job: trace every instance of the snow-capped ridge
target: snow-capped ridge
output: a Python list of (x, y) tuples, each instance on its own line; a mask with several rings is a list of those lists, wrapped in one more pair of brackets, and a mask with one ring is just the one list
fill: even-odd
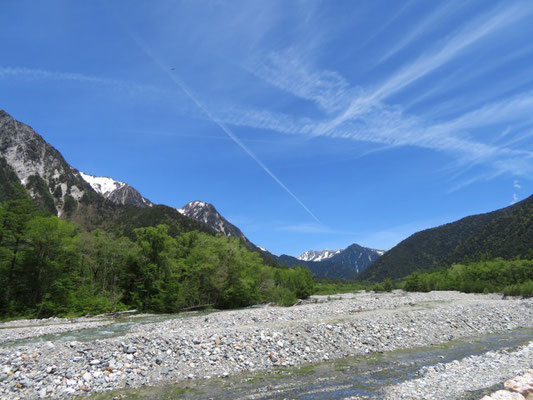
[(118, 181), (108, 177), (100, 176), (100, 177), (84, 173), (80, 171), (80, 175), (86, 182), (90, 184), (93, 189), (98, 193), (105, 197), (106, 197), (112, 192), (125, 186), (126, 183)]
[(154, 204), (144, 197), (134, 188), (128, 184), (120, 181), (115, 180), (109, 177), (91, 175), (80, 171), (80, 176), (99, 194), (107, 200), (115, 204), (132, 205), (139, 207), (152, 207)]
[(297, 259), (304, 261), (320, 262), (320, 261), (328, 259), (341, 252), (341, 250), (326, 250), (318, 251), (314, 250), (310, 250), (301, 254)]
[(341, 250), (331, 250), (329, 249), (320, 251), (310, 250), (303, 253), (298, 257), (294, 257), (285, 255), (280, 255), (279, 260), (284, 264), (290, 266), (304, 265), (309, 268), (314, 276), (320, 277), (353, 279), (363, 271), (377, 259), (385, 253), (386, 251), (369, 248), (354, 243)]
[(229, 237), (234, 237), (246, 239), (244, 235), (239, 229), (224, 218), (216, 209), (212, 204), (199, 200), (195, 200), (185, 205), (181, 208), (176, 210), (183, 215), (205, 224), (216, 232)]

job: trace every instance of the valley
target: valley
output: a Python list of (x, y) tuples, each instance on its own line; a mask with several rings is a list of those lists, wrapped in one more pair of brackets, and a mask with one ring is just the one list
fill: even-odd
[[(251, 242), (240, 229), (221, 215), (213, 205), (197, 199), (180, 208), (154, 204), (127, 183), (79, 172), (32, 129), (0, 111), (0, 174), (2, 277), (0, 313), (11, 321), (0, 323), (0, 396), (7, 399), (85, 396), (97, 399), (138, 397), (271, 399), (277, 398), (396, 399), (477, 399), (533, 365), (533, 293), (531, 264), (533, 196), (504, 209), (470, 217), (412, 235), (387, 252), (353, 244), (342, 250), (309, 250), (298, 256), (277, 256)], [(465, 259), (464, 254), (475, 255), (465, 264), (451, 264)]]
[(0, 400), (70, 399), (105, 400), (533, 400), (533, 23), (533, 0), (396, 1), (249, 0), (65, 1), (0, 0), (2, 49), (0, 77)]

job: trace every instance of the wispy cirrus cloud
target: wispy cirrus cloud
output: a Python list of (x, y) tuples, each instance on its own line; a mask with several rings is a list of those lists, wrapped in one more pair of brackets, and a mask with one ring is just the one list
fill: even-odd
[(441, 5), (429, 15), (411, 28), (400, 40), (395, 43), (393, 47), (389, 50), (378, 60), (378, 64), (387, 60), (411, 44), (429, 31), (433, 30), (437, 24), (442, 22), (443, 19), (449, 16), (458, 10), (460, 6), (465, 5), (466, 2), (460, 1), (450, 1), (439, 4)]
[[(521, 62), (521, 58), (530, 55), (533, 51), (533, 46), (524, 46), (507, 54), (475, 68), (464, 67), (456, 70), (438, 83), (433, 85), (430, 89), (421, 92), (416, 96), (410, 99), (404, 106), (408, 109), (426, 102), (432, 97), (454, 88), (463, 86), (473, 79), (478, 79), (486, 77), (493, 73), (504, 69), (509, 65), (515, 65)], [(528, 82), (532, 82), (531, 74), (525, 72), (517, 76), (513, 75), (512, 81), (491, 82), (490, 89), (491, 93), (503, 94), (515, 89), (526, 86)], [(452, 107), (456, 109), (464, 106), (479, 100), (480, 92), (475, 93), (468, 93), (460, 104), (451, 101), (449, 107), (442, 107), (442, 105), (434, 110), (438, 113), (442, 113), (444, 109)], [(450, 81), (454, 84), (450, 88)], [(471, 100), (467, 101), (470, 94)]]
[(284, 231), (306, 234), (317, 234), (348, 235), (356, 235), (356, 232), (335, 229), (322, 224), (316, 223), (294, 223), (296, 224), (285, 225), (278, 228), (279, 230)]
[(128, 91), (161, 93), (163, 90), (151, 85), (140, 84), (132, 82), (90, 75), (74, 72), (51, 71), (47, 70), (21, 67), (0, 66), (0, 79), (19, 78), (33, 80), (46, 80), (69, 81), (93, 85), (106, 86)]
[(373, 89), (368, 91), (362, 96), (357, 97), (352, 100), (350, 106), (341, 114), (321, 127), (324, 131), (333, 130), (344, 122), (365, 114), (377, 104), (451, 61), (467, 48), (489, 35), (528, 15), (521, 7), (515, 6), (503, 10), (498, 8), (483, 15), (454, 34), (435, 48), (418, 57), (415, 61), (409, 63)]
[[(471, 133), (482, 128), (506, 124), (524, 125), (533, 122), (533, 92), (528, 91), (495, 101), (445, 120), (426, 119), (424, 115), (407, 114), (401, 105), (387, 103), (387, 99), (399, 91), (462, 55), (466, 49), (531, 14), (532, 9), (524, 9), (515, 5), (507, 8), (494, 8), (453, 33), (448, 38), (389, 76), (373, 88), (363, 88), (353, 85), (338, 72), (313, 68), (310, 62), (304, 62), (294, 48), (268, 55), (260, 62), (254, 61), (249, 71), (273, 86), (304, 100), (312, 102), (324, 112), (324, 116), (311, 118), (276, 112), (266, 109), (260, 110), (244, 107), (240, 109), (235, 107), (220, 112), (219, 118), (229, 124), (310, 137), (322, 136), (375, 143), (389, 147), (412, 146), (435, 150), (452, 156), (456, 161), (455, 168), (468, 168), (475, 165), (484, 165), (492, 169), (481, 178), (509, 173), (516, 175), (533, 174), (533, 152), (527, 149), (518, 149), (488, 140), (476, 140)], [(504, 135), (509, 143), (519, 139), (518, 131), (511, 130)], [(435, 15), (451, 12), (447, 9), (436, 10)]]
[(523, 188), (518, 180), (514, 180), (513, 183), (514, 192), (512, 198), (511, 205), (517, 203), (519, 200), (519, 196), (517, 192), (521, 190)]
[(522, 7), (515, 6), (502, 9), (499, 7), (479, 17), (473, 22), (461, 29), (443, 42), (435, 49), (421, 56), (413, 62), (401, 69), (389, 79), (384, 82), (380, 85), (371, 93), (370, 98), (374, 100), (380, 100), (388, 97), (417, 80), (425, 76), (453, 59), (462, 52), (482, 39), (520, 19), (524, 18), (530, 13), (526, 13)]
[(274, 130), (281, 133), (329, 137), (369, 142), (390, 146), (416, 146), (448, 153), (463, 162), (482, 163), (491, 163), (495, 168), (513, 171), (513, 167), (519, 167), (513, 173), (524, 173), (532, 168), (517, 162), (521, 159), (530, 159), (533, 155), (531, 151), (500, 147), (469, 139), (463, 134), (470, 129), (484, 126), (490, 123), (498, 123), (528, 118), (533, 120), (533, 115), (528, 115), (528, 106), (533, 104), (533, 94), (525, 93), (514, 98), (491, 104), (444, 123), (433, 124), (415, 116), (406, 116), (399, 107), (388, 106), (383, 104), (375, 105), (356, 119), (346, 121), (332, 130), (323, 130), (324, 120), (312, 120), (308, 118), (294, 118), (288, 115), (265, 111), (243, 110), (232, 109), (223, 116), (225, 122), (235, 125)]
[(317, 71), (312, 69), (299, 58), (294, 56), (297, 52), (293, 49), (288, 49), (281, 53), (272, 53), (268, 55), (263, 59), (254, 61), (247, 69), (250, 72), (276, 87), (303, 99), (315, 102), (320, 108), (328, 113), (338, 111), (347, 106), (348, 99), (355, 94), (348, 81), (338, 73), (334, 71)]

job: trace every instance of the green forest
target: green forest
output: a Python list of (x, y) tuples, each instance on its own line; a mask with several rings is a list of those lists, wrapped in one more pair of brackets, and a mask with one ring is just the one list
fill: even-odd
[(415, 271), (404, 279), (402, 286), (406, 291), (419, 291), (426, 292), (434, 290), (456, 290), (468, 293), (491, 293), (496, 292), (514, 296), (533, 297), (533, 260), (520, 259), (510, 260), (499, 259), (489, 260), (465, 264), (456, 264), (448, 268), (431, 271)]
[(194, 231), (171, 236), (165, 224), (134, 229), (131, 237), (99, 230), (87, 231), (73, 223), (50, 215), (37, 206), (21, 186), (12, 185), (7, 201), (0, 204), (0, 318), (27, 317), (69, 316), (110, 312), (131, 309), (143, 311), (168, 313), (203, 307), (232, 308), (267, 302), (274, 302), (281, 305), (290, 305), (312, 293), (314, 283), (310, 271), (303, 268), (280, 268), (265, 265), (257, 253), (249, 251), (241, 240)]

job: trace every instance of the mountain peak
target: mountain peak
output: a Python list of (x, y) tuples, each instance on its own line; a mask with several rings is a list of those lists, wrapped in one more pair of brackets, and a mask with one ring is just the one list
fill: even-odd
[(123, 182), (117, 181), (111, 178), (102, 176), (94, 176), (80, 171), (80, 175), (95, 191), (106, 199), (116, 204), (127, 205), (131, 205), (139, 207), (150, 207), (154, 204), (144, 197), (133, 187)]
[(177, 210), (183, 215), (203, 223), (208, 226), (216, 232), (225, 236), (242, 238), (248, 241), (240, 230), (223, 217), (212, 204), (199, 200), (195, 200), (185, 205), (180, 209)]
[(200, 212), (200, 210), (208, 210), (211, 212), (218, 212), (214, 206), (212, 204), (198, 200), (193, 201), (188, 203), (180, 209), (178, 209), (179, 212), (185, 215), (188, 213), (193, 212), (191, 211), (196, 210), (196, 212)]
[(384, 251), (367, 248), (354, 243), (343, 250), (324, 250), (320, 251), (312, 250), (305, 252), (297, 258), (290, 256), (282, 255), (278, 258), (281, 263), (290, 266), (304, 265), (308, 267), (314, 276), (332, 278), (353, 279), (363, 271), (384, 253)]

